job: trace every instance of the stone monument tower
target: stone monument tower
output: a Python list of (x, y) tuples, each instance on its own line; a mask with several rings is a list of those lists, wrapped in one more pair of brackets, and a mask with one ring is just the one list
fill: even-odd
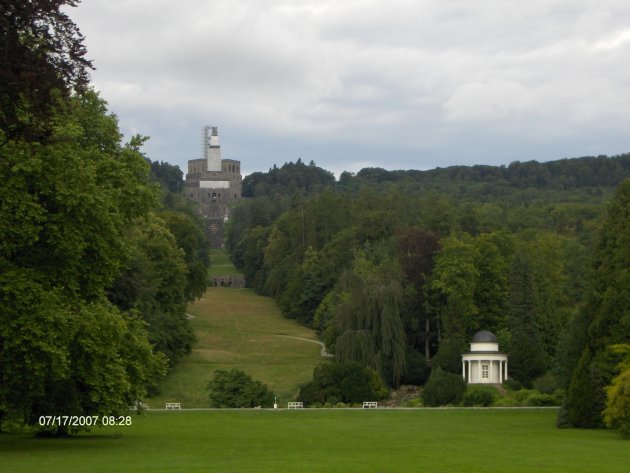
[(202, 130), (202, 158), (188, 161), (188, 170), (185, 181), (185, 192), (188, 197), (199, 204), (199, 211), (206, 221), (206, 230), (213, 248), (221, 248), (223, 241), (223, 226), (229, 217), (229, 208), (231, 204), (241, 198), (242, 182), (240, 171), (240, 161), (222, 158), (217, 127), (205, 126)]

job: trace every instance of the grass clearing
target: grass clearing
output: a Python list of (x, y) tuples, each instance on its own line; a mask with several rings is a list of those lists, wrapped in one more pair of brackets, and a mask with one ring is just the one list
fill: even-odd
[(239, 368), (266, 384), (278, 395), (279, 402), (283, 404), (294, 399), (297, 394), (300, 385), (310, 381), (314, 367), (325, 359), (320, 356), (320, 345), (289, 337), (297, 337), (316, 341), (317, 337), (314, 331), (282, 316), (274, 301), (270, 298), (258, 295), (253, 290), (224, 287), (213, 287), (208, 289), (203, 298), (188, 307), (188, 313), (194, 316), (191, 321), (198, 338), (191, 354), (183, 359), (173, 370), (164, 382), (160, 395), (148, 400), (150, 407), (161, 408), (167, 402), (181, 402), (183, 407), (210, 407), (206, 386), (215, 369)]
[(221, 276), (230, 276), (243, 275), (238, 269), (234, 267), (230, 260), (229, 256), (225, 250), (221, 249), (211, 249), (210, 256), (211, 264), (208, 270), (208, 277)]
[(300, 411), (232, 410), (150, 412), (143, 416), (134, 416), (131, 427), (107, 427), (73, 438), (41, 439), (16, 435), (0, 435), (0, 461), (3, 471), (36, 473), (53, 471), (102, 473), (109, 472), (166, 472), (171, 473), (224, 472), (423, 472), (545, 473), (558, 472), (587, 473), (626, 473), (630, 462), (630, 443), (609, 430), (555, 429), (556, 410), (502, 409), (341, 410), (307, 410)]

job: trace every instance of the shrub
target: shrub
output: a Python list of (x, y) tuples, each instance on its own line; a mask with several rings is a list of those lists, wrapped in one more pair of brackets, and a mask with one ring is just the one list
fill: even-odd
[(492, 392), (486, 389), (482, 389), (475, 387), (469, 387), (464, 395), (462, 402), (462, 406), (471, 407), (475, 406), (478, 407), (487, 407), (493, 404), (496, 397)]
[(462, 399), (466, 387), (461, 375), (447, 372), (438, 367), (432, 373), (427, 384), (422, 393), (422, 398), (426, 406), (436, 406), (452, 404), (459, 404)]
[(528, 406), (540, 407), (547, 406), (558, 406), (559, 404), (554, 396), (550, 394), (540, 393), (533, 393), (526, 399), (525, 404)]
[(618, 428), (621, 434), (625, 437), (630, 437), (630, 369), (625, 370), (613, 380), (613, 384), (607, 387), (607, 406), (604, 412), (605, 421), (607, 426), (613, 428)]
[(502, 397), (504, 398), (499, 398), (494, 401), (493, 406), (496, 407), (517, 407), (521, 404), (515, 399), (511, 397)]
[(405, 405), (408, 407), (412, 408), (423, 407), (424, 405), (422, 398), (415, 398), (407, 401)]
[(545, 394), (552, 394), (560, 387), (557, 378), (550, 371), (536, 379), (533, 383), (533, 387), (538, 391)]
[(519, 381), (515, 379), (509, 378), (503, 382), (503, 387), (514, 391), (518, 391), (522, 389), (522, 385)]
[(402, 384), (414, 385), (419, 386), (424, 384), (427, 380), (429, 373), (429, 368), (425, 356), (418, 351), (408, 346), (406, 353), (406, 361), (407, 365), (406, 372), (402, 379)]
[(529, 397), (537, 393), (536, 391), (528, 389), (522, 389), (513, 393), (513, 397), (519, 404), (519, 405), (523, 406), (527, 405), (527, 401)]
[(387, 397), (388, 391), (380, 376), (375, 372), (356, 363), (340, 363), (335, 362), (322, 364), (315, 368), (312, 381), (302, 386), (297, 399), (307, 405), (335, 405), (341, 403), (349, 404), (367, 401), (376, 401)]
[(254, 380), (242, 370), (234, 369), (230, 370), (216, 370), (212, 379), (207, 386), (210, 391), (210, 399), (213, 407), (224, 408), (250, 408), (258, 406), (272, 407), (275, 395), (263, 383)]
[(606, 408), (603, 414), (607, 426), (613, 428), (618, 428), (621, 434), (625, 437), (630, 437), (630, 345), (626, 344), (611, 346), (612, 351), (624, 357), (624, 360), (618, 364), (619, 374), (613, 378), (612, 383), (606, 389), (607, 397)]

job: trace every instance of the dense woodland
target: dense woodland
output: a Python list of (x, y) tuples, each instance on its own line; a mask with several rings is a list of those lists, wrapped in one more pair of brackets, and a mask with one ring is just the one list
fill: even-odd
[(0, 117), (0, 429), (16, 424), (37, 425), (39, 415), (112, 415), (121, 412), (154, 389), (169, 367), (190, 350), (195, 337), (185, 315), (185, 305), (205, 292), (208, 261), (206, 236), (195, 212), (186, 199), (177, 193), (182, 171), (165, 163), (152, 163), (139, 152), (145, 138), (137, 136), (123, 145), (116, 117), (108, 112), (105, 101), (90, 89), (88, 71), (91, 65), (85, 58), (80, 32), (59, 7), (66, 2), (3, 2), (0, 20), (0, 102), (2, 106)]
[[(427, 406), (459, 402), (463, 388), (460, 356), (477, 329), (492, 330), (509, 356), (512, 384), (566, 393), (559, 424), (583, 427), (612, 426), (630, 434), (630, 274), (630, 154), (493, 166), (453, 167), (428, 171), (367, 169), (335, 179), (330, 172), (300, 161), (248, 176), (243, 183), (244, 200), (234, 208), (224, 239), (235, 264), (244, 271), (248, 284), (259, 292), (274, 297), (285, 316), (316, 329), (337, 361), (319, 368), (299, 396), (309, 402), (353, 402), (354, 397), (380, 397), (401, 384), (423, 385)], [(3, 2), (0, 32), (0, 429), (15, 423), (35, 425), (40, 414), (111, 415), (144, 398), (174, 362), (190, 350), (194, 338), (185, 316), (185, 305), (205, 292), (208, 246), (200, 221), (181, 193), (182, 173), (176, 166), (150, 161), (141, 154), (142, 136), (123, 143), (115, 116), (108, 112), (105, 101), (89, 87), (89, 63), (79, 30), (59, 8), (78, 4), (77, 0)]]
[[(579, 426), (603, 426), (604, 388), (612, 382), (620, 356), (609, 354), (612, 345), (630, 342), (628, 285), (621, 284), (630, 261), (629, 254), (630, 155), (589, 157), (548, 162), (516, 162), (506, 166), (455, 167), (428, 171), (390, 171), (366, 168), (355, 175), (344, 172), (337, 182), (330, 172), (300, 161), (246, 177), (243, 190), (250, 197), (234, 208), (225, 240), (236, 265), (242, 268), (251, 287), (276, 299), (284, 315), (316, 329), (339, 363), (356, 363), (377, 372), (392, 388), (404, 383), (431, 385), (431, 378), (461, 378), (461, 357), (474, 333), (482, 328), (496, 333), (502, 350), (510, 354), (510, 376), (523, 386), (570, 392), (561, 423)], [(592, 375), (595, 366), (601, 370), (598, 380), (588, 379), (579, 388), (575, 377)], [(579, 401), (591, 403), (577, 413)], [(586, 402), (588, 390), (594, 398)], [(610, 295), (612, 282), (616, 292)]]

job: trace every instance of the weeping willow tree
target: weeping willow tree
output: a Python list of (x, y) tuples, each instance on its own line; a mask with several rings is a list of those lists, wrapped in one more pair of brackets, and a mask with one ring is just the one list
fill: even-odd
[(356, 362), (375, 370), (392, 385), (397, 386), (405, 372), (405, 333), (399, 313), (401, 302), (401, 288), (397, 282), (389, 282), (385, 284), (374, 279), (362, 277), (350, 271), (342, 280), (349, 297), (336, 308), (335, 319), (337, 326), (336, 355), (339, 362)]

